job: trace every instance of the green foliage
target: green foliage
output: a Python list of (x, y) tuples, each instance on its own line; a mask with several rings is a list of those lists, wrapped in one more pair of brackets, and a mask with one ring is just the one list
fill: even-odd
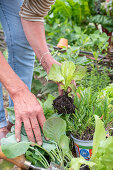
[[(66, 118), (67, 127), (67, 131), (68, 131), (72, 132), (75, 136), (79, 136), (79, 139), (82, 139), (82, 135), (84, 135), (89, 128), (90, 130), (90, 134), (89, 139), (91, 139), (93, 135), (94, 131), (94, 115), (98, 115), (99, 117), (103, 116), (103, 121), (106, 128), (113, 120), (113, 112), (112, 108), (109, 108), (109, 104), (107, 99), (106, 101), (106, 98), (100, 98), (97, 91), (94, 93), (91, 88), (91, 87), (87, 88), (80, 88), (76, 91), (79, 93), (80, 97), (80, 98), (75, 94), (74, 102), (76, 109), (75, 108), (75, 113), (71, 115), (66, 115), (65, 120)], [(87, 139), (87, 134), (86, 136), (86, 141)]]
[(15, 124), (15, 118), (14, 107), (7, 107), (7, 110), (9, 115), (11, 119), (13, 124)]
[(81, 165), (83, 165), (84, 168), (84, 165), (88, 165), (90, 168), (94, 166), (95, 164), (95, 163), (88, 161), (87, 161), (82, 157), (78, 158), (72, 158), (71, 163), (70, 161), (70, 166), (72, 170), (80, 170), (80, 166), (82, 169)]
[(83, 158), (82, 157), (80, 158), (73, 158), (70, 164), (70, 167), (74, 170), (79, 170), (80, 166), (83, 164), (87, 165), (89, 166), (91, 170), (109, 170), (107, 169), (112, 170), (113, 168), (113, 136), (106, 139), (106, 132), (104, 128), (104, 124), (103, 124), (102, 120), (100, 120), (98, 116), (95, 116), (95, 128), (96, 126), (95, 130), (93, 146), (93, 153), (91, 157), (91, 161), (87, 161)]
[[(55, 21), (56, 18), (60, 18), (61, 22), (65, 21), (67, 18), (69, 22), (70, 20), (74, 23), (80, 24), (81, 22), (85, 22), (85, 18), (90, 15), (90, 10), (88, 4), (88, 0), (87, 1), (79, 0), (76, 1), (72, 0), (56, 0), (56, 2), (54, 6), (53, 5), (52, 9), (50, 13), (50, 16), (51, 20)], [(49, 19), (47, 16), (46, 19)]]
[(49, 118), (45, 123), (43, 127), (43, 131), (45, 136), (50, 139), (54, 141), (59, 145), (59, 144), (62, 134), (63, 136), (66, 130), (66, 123), (63, 119), (59, 118), (55, 118), (53, 117), (54, 118)]
[(88, 20), (91, 22), (95, 23), (96, 24), (100, 24), (110, 32), (112, 32), (113, 30), (113, 17), (109, 16), (99, 15), (95, 15), (97, 16), (93, 16)]
[(101, 97), (105, 97), (103, 98), (107, 97), (109, 104), (112, 104), (113, 98), (113, 83), (110, 84), (100, 91), (99, 96)]
[(71, 84), (72, 79), (73, 80), (77, 81), (75, 80), (81, 80), (84, 76), (86, 71), (85, 67), (81, 66), (78, 66), (73, 63), (74, 62), (68, 61), (66, 61), (62, 63), (61, 67), (57, 65), (54, 64), (51, 69), (48, 75), (48, 79), (51, 80), (52, 80), (56, 82), (60, 82), (64, 83), (62, 85), (62, 90), (63, 88), (65, 92), (66, 92), (68, 88)]
[[(58, 161), (58, 163), (59, 161), (61, 165), (65, 170), (68, 166), (69, 162), (72, 157), (70, 153), (69, 144), (69, 140), (67, 136), (65, 135), (66, 131), (66, 122), (62, 119), (58, 117), (52, 117), (54, 118), (50, 118), (44, 123), (43, 130), (45, 137), (46, 137), (57, 143), (58, 147), (56, 151), (56, 152), (57, 153), (53, 152), (53, 156), (55, 154), (57, 159)], [(66, 160), (67, 158), (67, 162)]]
[[(51, 140), (47, 141), (45, 140), (42, 133), (43, 143), (43, 144), (44, 145), (40, 146), (35, 143), (29, 142), (27, 136), (25, 132), (24, 126), (22, 127), (21, 132), (21, 142), (17, 143), (14, 132), (9, 133), (5, 139), (4, 137), (1, 141), (1, 145), (2, 151), (8, 158), (14, 158), (21, 155), (25, 154), (27, 160), (28, 160), (34, 165), (43, 168), (43, 167), (47, 169), (49, 167), (50, 163), (50, 162), (54, 162), (56, 164), (67, 168), (70, 161), (72, 157), (69, 148), (69, 138), (64, 135), (66, 131), (66, 123), (63, 119), (54, 117), (47, 120), (44, 125), (44, 132), (47, 137), (50, 137), (48, 138), (53, 140), (52, 142)], [(10, 112), (14, 113), (14, 108), (10, 108), (12, 109), (7, 109), (11, 111)], [(33, 144), (33, 146), (30, 145)]]
[(98, 92), (105, 88), (109, 85), (110, 81), (110, 79), (107, 72), (107, 69), (103, 67), (104, 68), (102, 68), (98, 66), (94, 67), (95, 66), (91, 67), (91, 71), (87, 72), (83, 79), (80, 81), (81, 86), (85, 88), (90, 87), (92, 88), (92, 92)]
[(52, 116), (54, 113), (53, 104), (52, 106), (53, 102), (53, 99), (54, 101), (55, 97), (49, 94), (47, 100), (42, 103), (43, 111), (44, 109), (44, 114), (46, 118), (46, 119)]
[(104, 128), (104, 123), (101, 121), (100, 121), (99, 117), (95, 115), (95, 131), (93, 139), (93, 149), (92, 160), (94, 156), (95, 157), (96, 152), (97, 154), (99, 144), (100, 142), (101, 141), (106, 139), (106, 132)]
[(25, 154), (25, 153), (28, 149), (31, 144), (31, 142), (28, 142), (28, 140), (25, 136), (21, 135), (21, 142), (17, 143), (15, 137), (15, 135), (11, 135), (11, 136), (7, 138), (3, 138), (1, 141), (2, 145), (1, 144), (2, 150), (2, 152), (9, 158), (14, 158), (23, 154)]

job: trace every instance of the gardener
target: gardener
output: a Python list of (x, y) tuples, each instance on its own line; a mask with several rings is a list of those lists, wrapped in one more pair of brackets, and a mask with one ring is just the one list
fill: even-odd
[[(39, 124), (42, 129), (45, 121), (44, 114), (42, 108), (37, 100), (34, 95), (30, 92), (33, 72), (33, 68), (35, 59), (34, 51), (46, 72), (48, 73), (53, 63), (60, 64), (55, 60), (53, 59), (49, 51), (46, 43), (44, 27), (43, 22), (43, 17), (47, 14), (50, 9), (50, 7), (54, 2), (54, 0), (25, 0), (23, 3), (23, 0), (0, 0), (0, 20), (2, 24), (4, 31), (6, 39), (8, 50), (8, 63), (0, 52), (0, 82), (5, 86), (8, 91), (10, 95), (9, 100), (9, 106), (12, 107), (14, 102), (15, 118), (16, 118), (15, 125), (15, 136), (18, 143), (21, 139), (20, 134), (22, 122), (24, 122), (25, 129), (29, 140), (35, 142), (34, 135), (38, 144), (41, 146), (42, 142)], [(2, 88), (0, 83), (0, 139), (6, 136), (7, 132), (8, 132), (7, 123), (3, 106)], [(20, 7), (22, 4), (21, 11), (20, 11)], [(19, 10), (21, 15), (19, 17)], [(9, 122), (11, 121), (9, 117)], [(27, 36), (27, 41), (26, 39)]]

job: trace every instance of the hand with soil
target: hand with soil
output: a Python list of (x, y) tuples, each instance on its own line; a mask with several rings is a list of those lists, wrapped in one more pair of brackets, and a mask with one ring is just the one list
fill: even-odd
[[(15, 125), (15, 135), (18, 142), (21, 140), (20, 134), (21, 132), (21, 126), (23, 121), (24, 125), (27, 135), (29, 139), (29, 141), (35, 142), (35, 139), (36, 139), (37, 142), (39, 146), (40, 145), (42, 144), (42, 140), (41, 135), (40, 128), (41, 127), (43, 130), (43, 125), (46, 120), (44, 115), (43, 110), (36, 98), (27, 88), (16, 93), (13, 97), (14, 106), (15, 114), (15, 120), (16, 118)], [(40, 125), (40, 127), (38, 126)], [(35, 137), (34, 139), (34, 135)]]
[[(58, 89), (59, 95), (53, 102), (53, 106), (55, 110), (58, 110), (56, 111), (60, 114), (70, 114), (75, 112), (75, 107), (73, 103), (74, 103), (74, 100), (70, 97), (68, 97), (68, 92), (69, 93), (73, 90), (69, 87), (68, 86), (67, 92), (67, 93), (66, 93), (63, 95), (64, 92), (62, 88), (61, 87), (62, 83), (57, 83), (58, 85)], [(76, 89), (76, 84), (74, 80), (73, 79), (71, 83), (75, 86)]]

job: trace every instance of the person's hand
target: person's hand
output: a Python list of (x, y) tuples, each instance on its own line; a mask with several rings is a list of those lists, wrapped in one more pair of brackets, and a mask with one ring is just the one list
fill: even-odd
[(62, 84), (60, 81), (58, 84), (57, 82), (58, 88), (58, 93), (59, 95), (63, 95), (63, 91), (64, 91), (61, 86)]
[[(26, 88), (16, 93), (13, 98), (15, 114), (15, 134), (17, 142), (21, 141), (21, 135), (20, 137), (21, 129), (22, 121), (24, 124), (25, 130), (28, 137), (29, 141), (35, 142), (35, 139), (36, 139), (37, 142), (39, 146), (40, 145), (42, 144), (42, 140), (41, 136), (40, 127), (41, 127), (43, 131), (43, 125), (46, 120), (44, 115), (43, 110), (36, 98), (36, 97)], [(34, 139), (34, 135), (35, 137)]]
[[(63, 91), (64, 92), (61, 86), (63, 84), (59, 82), (58, 84), (57, 82), (58, 87), (58, 91), (59, 95), (63, 95)], [(76, 84), (75, 80), (72, 80), (71, 83), (72, 84), (75, 86), (76, 89)], [(67, 93), (69, 93), (73, 90), (69, 87), (68, 86)]]

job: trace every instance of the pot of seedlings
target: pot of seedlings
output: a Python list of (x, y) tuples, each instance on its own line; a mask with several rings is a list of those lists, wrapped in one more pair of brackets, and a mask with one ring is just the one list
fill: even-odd
[(71, 132), (71, 136), (74, 141), (74, 142), (76, 153), (78, 157), (82, 156), (83, 157), (87, 160), (90, 160), (92, 153), (93, 139), (95, 123), (94, 116), (95, 115), (99, 116), (103, 121), (106, 129), (107, 131), (110, 126), (113, 120), (113, 106), (110, 106), (109, 101), (107, 97), (102, 98), (100, 97), (98, 92), (93, 93), (92, 89), (89, 87), (78, 93), (81, 95), (81, 98), (77, 98), (79, 97), (75, 94), (74, 101), (75, 108), (75, 113), (66, 117), (67, 127), (67, 129)]
[(97, 116), (95, 114), (95, 131), (93, 139), (93, 150), (92, 154), (91, 159), (90, 161), (86, 161), (83, 157), (77, 158), (72, 158), (72, 159), (70, 163), (70, 169), (73, 170), (79, 170), (79, 169), (83, 170), (84, 166), (87, 165), (89, 166), (90, 170), (96, 170), (105, 169), (105, 170), (109, 169), (109, 170), (113, 168), (113, 136), (111, 136), (108, 138), (106, 138), (106, 131), (104, 126), (104, 122)]

